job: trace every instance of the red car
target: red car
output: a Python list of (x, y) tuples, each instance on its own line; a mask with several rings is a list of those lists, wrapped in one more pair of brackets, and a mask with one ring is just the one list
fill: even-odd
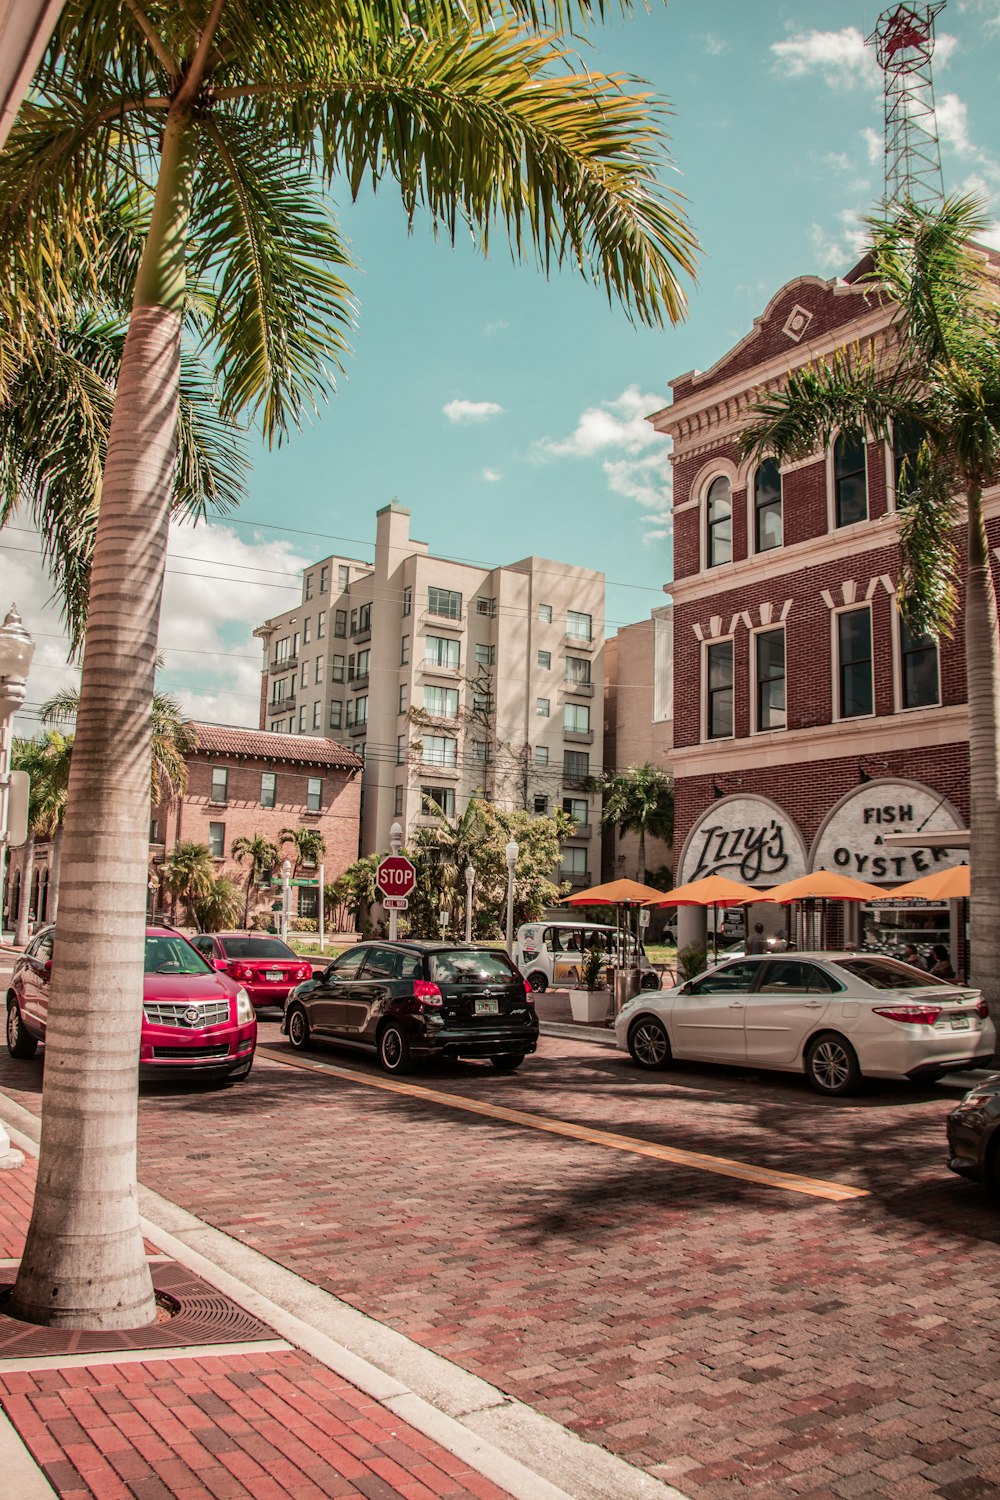
[(192, 944), (211, 965), (244, 986), (255, 1008), (275, 1006), (282, 1010), (286, 997), (295, 986), (313, 977), (311, 962), (302, 959), (285, 943), (276, 937), (258, 933), (238, 932), (216, 933), (199, 933), (191, 939)]
[[(257, 1040), (257, 1017), (246, 989), (209, 966), (182, 934), (168, 927), (146, 928), (143, 1010), (139, 1068), (140, 1077), (162, 1078), (179, 1072), (236, 1081), (250, 1074)], [(38, 932), (15, 964), (7, 995), (7, 1046), (12, 1057), (30, 1058), (45, 1037), (54, 930), (53, 926)]]

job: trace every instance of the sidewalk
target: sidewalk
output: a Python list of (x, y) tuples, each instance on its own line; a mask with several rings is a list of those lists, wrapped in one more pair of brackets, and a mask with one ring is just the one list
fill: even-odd
[(352, 1308), (158, 1196), (142, 1189), (143, 1225), (159, 1306), (171, 1314), (152, 1328), (102, 1335), (33, 1328), (3, 1314), (3, 1293), (13, 1284), (30, 1214), (35, 1182), (38, 1119), (0, 1094), (0, 1113), (26, 1164), (0, 1173), (0, 1492), (8, 1500), (242, 1500), (341, 1500), (685, 1500), (678, 1492)]

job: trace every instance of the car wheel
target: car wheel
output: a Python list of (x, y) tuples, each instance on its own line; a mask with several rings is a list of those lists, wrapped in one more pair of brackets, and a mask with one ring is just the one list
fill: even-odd
[(378, 1037), (378, 1056), (380, 1064), (384, 1071), (391, 1074), (404, 1074), (410, 1070), (410, 1047), (408, 1038), (400, 1026), (395, 1023), (388, 1023)]
[(512, 1053), (505, 1053), (491, 1056), (490, 1061), (493, 1067), (497, 1070), (503, 1072), (513, 1071), (520, 1067), (524, 1060), (524, 1054)]
[(857, 1091), (861, 1081), (861, 1071), (855, 1051), (848, 1041), (837, 1033), (829, 1032), (818, 1036), (809, 1044), (805, 1056), (805, 1072), (810, 1085), (819, 1092), (830, 1096), (841, 1096)]
[(547, 988), (548, 983), (546, 975), (540, 971), (534, 971), (528, 975), (526, 983), (529, 989), (535, 993), (543, 993)]
[(24, 1059), (33, 1057), (38, 1045), (37, 1040), (24, 1027), (17, 1000), (14, 996), (9, 996), (8, 1002), (6, 1036), (8, 1049), (11, 1056)]
[(654, 1017), (648, 1016), (639, 1019), (631, 1027), (627, 1037), (629, 1051), (635, 1063), (645, 1069), (662, 1069), (670, 1064), (672, 1057), (668, 1035), (662, 1023)]
[(304, 1009), (299, 1005), (295, 1005), (289, 1015), (287, 1032), (291, 1045), (299, 1050), (308, 1046), (310, 1035), (309, 1023)]

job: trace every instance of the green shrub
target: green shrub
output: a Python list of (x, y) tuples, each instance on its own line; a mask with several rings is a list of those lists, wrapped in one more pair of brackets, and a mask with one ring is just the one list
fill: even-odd
[(684, 982), (694, 978), (707, 967), (707, 951), (704, 946), (690, 945), (678, 951), (677, 958), (677, 972), (679, 981)]
[(598, 947), (592, 947), (588, 951), (581, 965), (580, 978), (580, 986), (588, 991), (592, 992), (602, 987), (602, 977), (606, 962), (606, 957)]
[(318, 923), (317, 919), (313, 919), (301, 917), (296, 917), (289, 920), (289, 930), (296, 932), (307, 933), (314, 933), (318, 931)]

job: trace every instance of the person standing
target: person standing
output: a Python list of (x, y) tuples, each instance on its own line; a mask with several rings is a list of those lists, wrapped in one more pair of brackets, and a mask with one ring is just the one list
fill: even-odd
[(931, 960), (929, 971), (932, 976), (949, 981), (954, 981), (956, 976), (950, 962), (948, 950), (943, 944), (937, 943), (932, 946), (931, 953)]
[(768, 951), (768, 947), (764, 932), (763, 924), (759, 922), (755, 924), (754, 931), (746, 943), (744, 951), (748, 954), (760, 954)]

